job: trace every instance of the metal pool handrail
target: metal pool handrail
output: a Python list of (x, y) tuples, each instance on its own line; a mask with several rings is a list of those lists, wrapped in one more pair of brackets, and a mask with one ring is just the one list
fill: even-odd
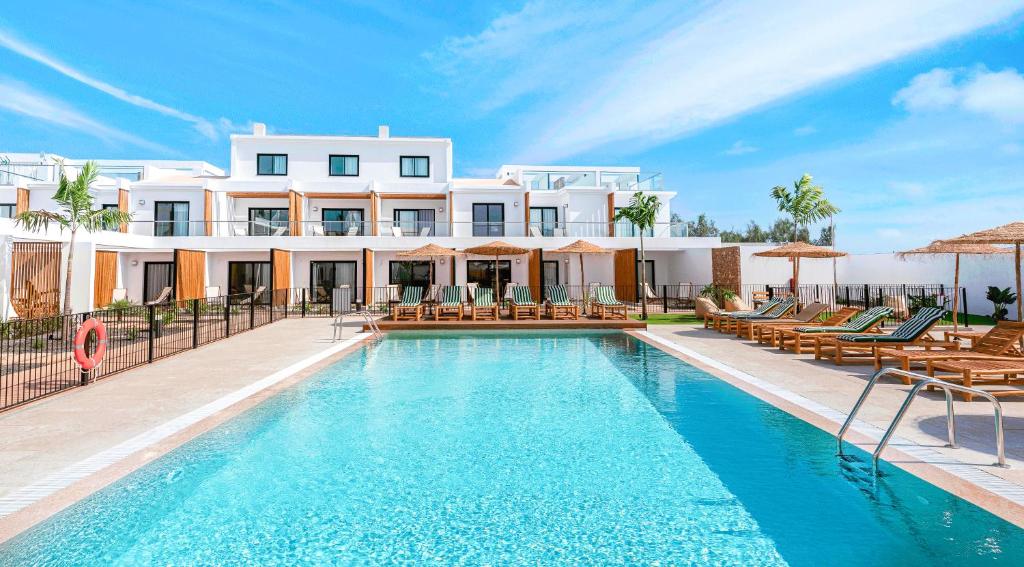
[[(374, 340), (381, 340), (384, 336), (373, 316), (366, 309), (352, 313), (355, 315), (359, 315), (363, 317), (372, 333)], [(343, 338), (344, 321), (345, 313), (341, 313), (335, 318), (334, 325), (334, 340), (338, 340), (339, 338)]]
[(924, 388), (930, 386), (942, 389), (945, 395), (947, 408), (947, 431), (949, 439), (948, 447), (957, 448), (955, 418), (952, 391), (956, 391), (980, 396), (991, 402), (994, 411), (997, 457), (996, 466), (1007, 467), (1005, 460), (1005, 447), (1002, 411), (1001, 405), (995, 396), (983, 390), (946, 382), (924, 375), (893, 368), (884, 368), (874, 373), (837, 434), (837, 453), (843, 456), (843, 438), (875, 385), (882, 378), (888, 376), (901, 376), (917, 382), (909, 392), (899, 410), (893, 419), (872, 455), (873, 469), (877, 471), (877, 462), (881, 453), (885, 449), (918, 393)]

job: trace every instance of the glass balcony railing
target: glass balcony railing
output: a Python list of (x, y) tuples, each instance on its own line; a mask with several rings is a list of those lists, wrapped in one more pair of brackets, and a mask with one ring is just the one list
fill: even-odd
[(602, 172), (601, 177), (601, 186), (612, 184), (617, 191), (659, 191), (664, 189), (663, 184), (663, 177), (661, 173), (648, 173), (644, 172), (636, 173), (614, 173)]
[(659, 191), (664, 189), (662, 173), (632, 172), (623, 173), (616, 172), (574, 171), (568, 172), (526, 171), (523, 174), (523, 185), (533, 190), (555, 190), (576, 187), (586, 187), (613, 186), (616, 191)]

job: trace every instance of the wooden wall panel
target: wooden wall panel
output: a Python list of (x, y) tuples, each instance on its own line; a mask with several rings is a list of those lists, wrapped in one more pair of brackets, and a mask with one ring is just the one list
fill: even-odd
[(206, 253), (202, 251), (178, 249), (174, 251), (175, 275), (175, 299), (179, 300), (205, 298), (206, 266)]
[(28, 189), (24, 188), (17, 188), (16, 193), (16, 214), (20, 214), (30, 210), (30, 194)]
[(213, 219), (214, 219), (213, 207), (214, 201), (214, 193), (210, 190), (205, 190), (204, 195), (204, 218), (205, 236), (212, 236), (214, 233)]
[(303, 207), (303, 195), (293, 190), (289, 190), (289, 209), (290, 235), (295, 236), (302, 236)]
[[(128, 190), (124, 189), (118, 189), (118, 209), (122, 212), (130, 212), (130, 195)], [(122, 223), (119, 227), (119, 231), (123, 233), (128, 233), (128, 224)]]
[(288, 289), (291, 287), (291, 251), (276, 249), (271, 249), (271, 281), (273, 290)]
[(738, 293), (741, 288), (742, 279), (741, 272), (741, 260), (740, 247), (736, 246), (728, 246), (711, 250), (712, 270), (712, 282), (717, 286), (732, 290)]
[(228, 192), (226, 196), (233, 198), (248, 198), (271, 199), (287, 199), (288, 195), (284, 192), (270, 191), (265, 192), (243, 191), (237, 192)]
[(530, 251), (527, 256), (528, 268), (528, 284), (535, 300), (541, 297), (543, 290), (541, 289), (542, 277), (542, 249), (536, 249)]
[[(363, 248), (363, 275), (364, 273), (363, 285), (367, 298), (369, 298), (371, 293), (370, 288), (374, 287), (374, 250)], [(369, 303), (369, 299), (367, 299), (367, 303)]]
[(376, 192), (370, 192), (370, 210), (371, 232), (371, 236), (379, 236), (379, 225), (378, 221), (380, 205), (378, 196)]
[(28, 319), (58, 315), (60, 300), (60, 273), (62, 245), (57, 242), (14, 242), (12, 250), (11, 302), (19, 318)]
[(94, 308), (97, 309), (107, 306), (112, 300), (113, 291), (116, 286), (117, 276), (117, 267), (118, 253), (110, 251), (96, 251), (95, 256), (94, 289)]
[(529, 230), (531, 218), (530, 211), (530, 193), (528, 190), (524, 195), (523, 202), (524, 200), (524, 235), (529, 236), (530, 232)]
[(622, 301), (635, 301), (637, 297), (637, 249), (624, 249), (622, 250), (616, 250), (614, 254), (614, 273), (616, 293), (616, 297)]
[(608, 228), (608, 236), (612, 237), (615, 236), (615, 224), (614, 220), (615, 212), (615, 193), (608, 193), (607, 200)]

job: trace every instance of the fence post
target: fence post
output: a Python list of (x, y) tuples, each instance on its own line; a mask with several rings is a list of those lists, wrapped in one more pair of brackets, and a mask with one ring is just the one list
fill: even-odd
[[(80, 385), (84, 386), (88, 385), (89, 381), (89, 371), (80, 368)], [(82, 324), (87, 320), (89, 315), (86, 313), (82, 315)], [(89, 342), (88, 339), (83, 347), (84, 348), (90, 343)], [(88, 357), (91, 354), (87, 352), (85, 353)]]
[(870, 290), (868, 284), (864, 284), (863, 286), (864, 300), (865, 304), (864, 305), (865, 309), (869, 309), (871, 307), (870, 302)]
[(250, 294), (249, 310), (249, 314), (250, 330), (255, 329), (255, 300), (256, 296), (255, 292)]
[(230, 315), (230, 296), (225, 296), (224, 299), (225, 303), (224, 304), (225, 331), (225, 338), (229, 337), (231, 332)]
[(960, 311), (963, 316), (963, 321), (964, 326), (969, 326), (969, 320), (967, 304), (967, 295), (965, 287), (961, 287), (960, 291), (962, 296), (961, 307)]
[(192, 302), (193, 319), (192, 330), (193, 334), (192, 347), (194, 349), (199, 347), (199, 337), (198, 333), (199, 327), (199, 299), (193, 299)]
[(304, 319), (306, 317), (307, 307), (307, 303), (306, 288), (301, 288), (301, 315)]
[(156, 322), (155, 319), (155, 305), (148, 305), (148, 329), (147, 362), (152, 363), (154, 359), (154, 337), (155, 331), (154, 327)]
[(663, 284), (662, 294), (663, 308), (663, 313), (669, 313), (668, 304), (668, 293), (667, 295), (668, 286), (665, 284)]

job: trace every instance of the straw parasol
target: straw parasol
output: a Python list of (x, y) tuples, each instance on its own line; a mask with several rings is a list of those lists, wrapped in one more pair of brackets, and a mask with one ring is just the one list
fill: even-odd
[(953, 309), (952, 314), (955, 333), (958, 329), (959, 287), (960, 256), (964, 254), (979, 255), (1004, 254), (1009, 253), (1009, 249), (995, 247), (987, 244), (964, 243), (937, 240), (924, 247), (917, 248), (899, 253), (898, 256), (902, 259), (912, 255), (940, 255), (953, 254), (955, 258), (954, 293)]
[(581, 274), (581, 288), (584, 294), (584, 313), (585, 313), (587, 300), (586, 295), (587, 292), (584, 273), (583, 254), (611, 254), (613, 251), (598, 246), (583, 240), (576, 240), (578, 241), (551, 251), (554, 253), (578, 254)]
[(494, 291), (495, 297), (500, 297), (498, 286), (498, 261), (500, 256), (521, 255), (529, 253), (530, 249), (520, 247), (501, 241), (495, 241), (490, 243), (465, 249), (464, 253), (495, 257), (494, 284)]
[(953, 243), (1000, 244), (1014, 245), (1016, 290), (1017, 296), (1017, 321), (1024, 321), (1024, 299), (1021, 295), (1022, 290), (1021, 273), (1021, 247), (1024, 242), (1024, 221), (1019, 221), (1008, 224), (964, 235), (943, 241)]
[(797, 299), (797, 304), (796, 309), (799, 309), (799, 264), (801, 258), (833, 258), (845, 256), (848, 254), (825, 247), (817, 246), (802, 242), (792, 242), (779, 247), (755, 253), (754, 256), (765, 257), (782, 257), (791, 258), (793, 262), (793, 289), (794, 295)]
[(434, 262), (436, 257), (452, 257), (460, 255), (460, 253), (452, 249), (442, 247), (438, 245), (431, 243), (413, 250), (399, 252), (396, 256), (405, 258), (414, 257), (425, 257), (430, 259), (430, 270), (429, 281), (432, 286), (434, 283)]

